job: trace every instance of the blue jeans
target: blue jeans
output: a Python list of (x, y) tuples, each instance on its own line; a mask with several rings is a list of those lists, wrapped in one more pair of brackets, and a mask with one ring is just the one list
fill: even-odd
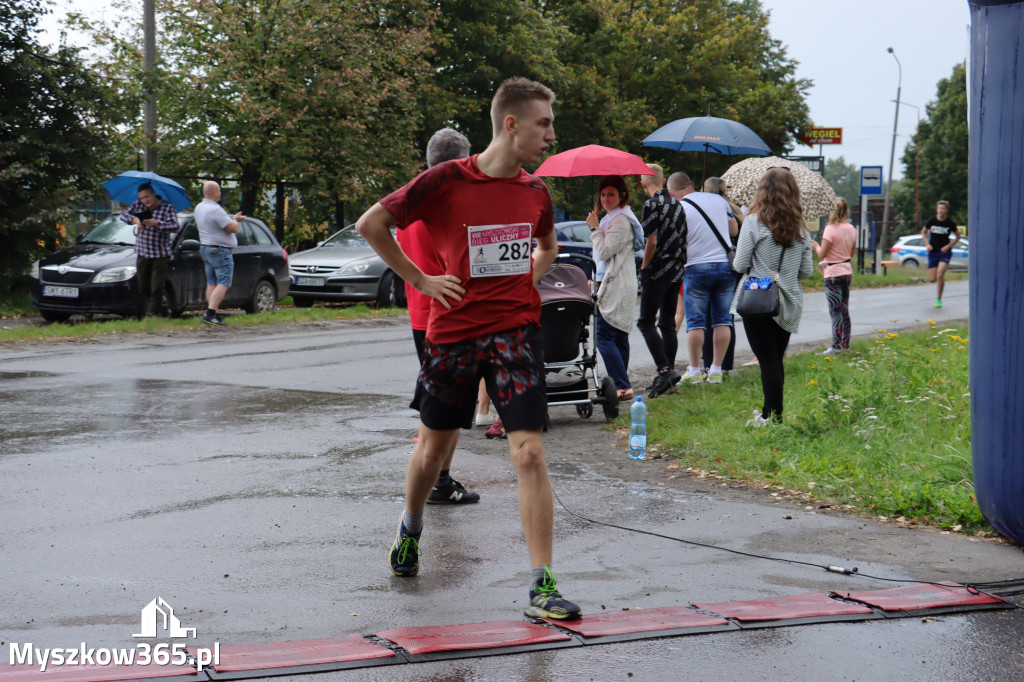
[(733, 319), (729, 312), (735, 292), (736, 282), (735, 273), (728, 262), (687, 265), (684, 274), (684, 303), (686, 314), (686, 330), (705, 330), (709, 319), (712, 327), (733, 325)]
[(607, 323), (598, 311), (596, 315), (596, 345), (603, 359), (608, 376), (612, 378), (618, 389), (632, 388), (627, 372), (630, 351), (628, 333), (620, 330)]
[(227, 247), (203, 245), (200, 248), (200, 254), (204, 263), (207, 286), (221, 285), (230, 287), (232, 283), (234, 263), (231, 248)]

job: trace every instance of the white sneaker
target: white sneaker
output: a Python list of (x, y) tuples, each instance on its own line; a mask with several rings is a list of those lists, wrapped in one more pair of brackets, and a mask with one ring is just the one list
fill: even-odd
[(485, 413), (476, 412), (474, 419), (474, 426), (479, 427), (487, 427), (494, 423), (496, 419), (496, 415), (493, 411), (489, 410)]
[(829, 348), (822, 352), (821, 355), (826, 356), (833, 356), (839, 354), (843, 350), (832, 347)]
[(691, 374), (687, 373), (682, 379), (682, 383), (687, 384), (700, 384), (704, 383), (704, 376), (699, 372), (695, 374)]
[(759, 427), (769, 424), (769, 420), (762, 417), (760, 410), (753, 410), (753, 418), (746, 422), (746, 426)]
[(709, 372), (706, 378), (706, 382), (710, 384), (723, 384), (723, 372)]

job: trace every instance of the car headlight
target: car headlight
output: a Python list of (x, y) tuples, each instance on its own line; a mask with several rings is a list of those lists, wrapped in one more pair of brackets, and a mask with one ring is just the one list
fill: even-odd
[(362, 273), (369, 269), (373, 261), (373, 257), (350, 263), (338, 270), (336, 274), (343, 275), (353, 275)]
[(93, 283), (112, 283), (126, 281), (134, 277), (137, 271), (137, 266), (123, 266), (100, 271), (93, 278)]
[(39, 263), (38, 259), (31, 264), (29, 272), (29, 276), (33, 279), (38, 280), (40, 276)]

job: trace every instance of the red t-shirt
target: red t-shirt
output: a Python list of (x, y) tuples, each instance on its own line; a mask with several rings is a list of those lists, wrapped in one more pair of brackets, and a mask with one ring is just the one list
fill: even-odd
[[(542, 181), (523, 170), (514, 178), (494, 178), (480, 172), (474, 157), (446, 162), (426, 170), (405, 186), (382, 199), (380, 203), (396, 218), (399, 228), (405, 229), (417, 221), (425, 222), (438, 261), (446, 273), (457, 275), (466, 291), (461, 302), (449, 299), (452, 309), (448, 309), (433, 299), (426, 337), (435, 344), (452, 343), (530, 324), (540, 324), (540, 297), (533, 282), (530, 244), (533, 238), (547, 236), (553, 229), (553, 209), (549, 191)], [(474, 244), (471, 258), (470, 239)]]
[[(404, 229), (398, 231), (397, 237), (400, 245), (405, 253), (425, 274), (433, 276), (444, 274), (444, 266), (438, 261), (428, 229), (423, 221), (416, 221)], [(407, 306), (412, 329), (423, 331), (427, 330), (432, 299), (416, 290), (411, 284), (405, 283)]]

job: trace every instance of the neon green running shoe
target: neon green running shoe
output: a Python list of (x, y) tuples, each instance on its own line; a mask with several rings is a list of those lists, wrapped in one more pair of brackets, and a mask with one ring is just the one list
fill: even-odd
[(546, 567), (543, 581), (530, 587), (530, 603), (524, 610), (525, 616), (533, 618), (546, 618), (558, 620), (577, 620), (581, 618), (581, 611), (579, 606), (574, 603), (564, 599), (556, 587), (556, 582), (550, 569)]
[(398, 531), (389, 553), (389, 565), (391, 570), (396, 576), (407, 577), (414, 577), (418, 572), (418, 558), (421, 553), (418, 544), (419, 534), (413, 535), (407, 532), (400, 518)]

